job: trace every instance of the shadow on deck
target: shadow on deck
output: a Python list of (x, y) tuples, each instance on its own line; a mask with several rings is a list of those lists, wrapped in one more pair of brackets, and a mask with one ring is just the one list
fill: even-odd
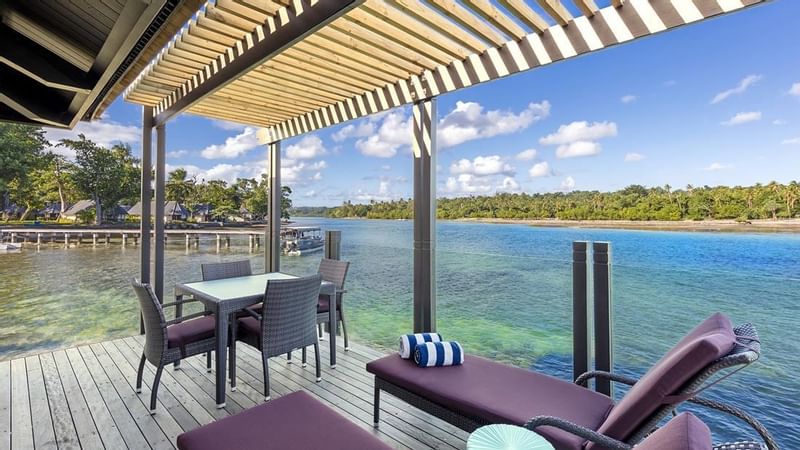
[[(0, 362), (0, 449), (54, 448), (171, 449), (181, 433), (264, 402), (260, 355), (249, 346), (239, 345), (237, 392), (227, 391), (227, 407), (218, 411), (215, 405), (214, 373), (206, 373), (204, 355), (186, 359), (178, 371), (165, 370), (160, 388), (157, 415), (151, 416), (148, 411), (149, 388), (154, 372), (151, 366), (146, 367), (142, 394), (137, 395), (134, 390), (136, 366), (141, 352), (143, 337), (136, 336)], [(272, 358), (270, 362), (271, 389), (273, 398), (298, 390), (305, 390), (355, 423), (396, 448), (463, 448), (467, 436), (465, 432), (411, 407), (387, 394), (381, 400), (381, 426), (378, 431), (372, 427), (373, 378), (365, 370), (365, 363), (384, 355), (376, 350), (356, 344), (346, 353), (339, 347), (337, 369), (329, 369), (327, 346), (322, 344), (323, 382), (315, 383), (313, 357), (306, 368), (300, 367), (298, 351), (294, 364), (287, 364), (285, 357)]]

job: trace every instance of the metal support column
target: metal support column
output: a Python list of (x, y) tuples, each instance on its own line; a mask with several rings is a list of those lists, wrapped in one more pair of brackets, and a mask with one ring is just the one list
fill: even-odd
[(324, 257), (327, 259), (332, 259), (337, 260), (341, 259), (341, 231), (327, 230), (325, 233), (325, 238)]
[(142, 161), (141, 162), (142, 171), (141, 180), (141, 201), (142, 211), (140, 229), (141, 236), (140, 261), (140, 281), (143, 283), (150, 283), (150, 264), (151, 260), (150, 251), (150, 232), (151, 226), (150, 222), (151, 210), (152, 182), (151, 178), (152, 160), (152, 141), (153, 119), (153, 108), (146, 105), (143, 109)]
[(587, 251), (588, 243), (584, 241), (574, 241), (572, 245), (573, 249), (573, 280), (573, 380), (577, 379), (580, 375), (590, 370), (590, 354), (591, 342), (588, 316), (589, 312), (587, 290), (588, 279), (587, 260)]
[(155, 190), (154, 223), (155, 232), (154, 235), (155, 245), (154, 278), (154, 290), (159, 301), (164, 302), (164, 258), (165, 236), (165, 224), (164, 220), (165, 210), (165, 157), (166, 135), (165, 125), (163, 124), (156, 127), (157, 144), (156, 149)]
[(432, 332), (436, 330), (436, 284), (435, 261), (436, 205), (436, 98), (431, 98), (414, 103), (412, 110), (413, 122), (412, 133), (414, 209), (413, 286), (413, 327), (415, 332)]
[(280, 244), (281, 202), (282, 197), (280, 175), (280, 141), (276, 141), (268, 144), (269, 172), (268, 197), (268, 216), (267, 225), (265, 233), (265, 273), (280, 271), (280, 255), (281, 251)]
[[(595, 351), (595, 370), (611, 372), (613, 368), (613, 344), (612, 340), (613, 332), (613, 324), (610, 275), (611, 259), (609, 242), (594, 242), (593, 247), (594, 309)], [(595, 385), (596, 391), (611, 396), (613, 395), (611, 381), (598, 379)]]

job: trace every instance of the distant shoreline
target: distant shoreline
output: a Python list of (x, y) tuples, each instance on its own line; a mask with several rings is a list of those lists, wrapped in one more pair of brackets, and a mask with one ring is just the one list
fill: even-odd
[(734, 220), (674, 221), (642, 221), (620, 220), (572, 220), (550, 219), (510, 219), (488, 218), (461, 218), (463, 219), (451, 219), (456, 222), (529, 225), (536, 227), (594, 228), (605, 229), (668, 231), (728, 232), (742, 232), (763, 233), (767, 232), (782, 233), (800, 233), (800, 219), (760, 220), (752, 220), (747, 223), (740, 223)]

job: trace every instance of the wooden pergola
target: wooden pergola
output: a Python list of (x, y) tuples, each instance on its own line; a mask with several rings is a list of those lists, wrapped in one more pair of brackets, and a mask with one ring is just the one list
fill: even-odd
[[(601, 6), (594, 0), (574, 0), (568, 4), (558, 0), (447, 0), (217, 0), (207, 2), (127, 88), (124, 99), (144, 106), (143, 165), (148, 168), (152, 162), (152, 128), (157, 129), (155, 198), (156, 216), (163, 216), (165, 167), (166, 122), (183, 112), (261, 127), (258, 138), (269, 149), (270, 209), (266, 251), (266, 271), (279, 271), (280, 175), (280, 140), (407, 104), (413, 104), (414, 226), (414, 330), (435, 330), (435, 220), (436, 96), (599, 50), (755, 5), (766, 0), (612, 0)], [(163, 221), (155, 221), (155, 286), (157, 294), (163, 299)], [(142, 279), (149, 282), (149, 246), (146, 241), (142, 247)], [(143, 171), (142, 205), (150, 205), (150, 171)], [(143, 221), (143, 239), (149, 239), (149, 222)]]

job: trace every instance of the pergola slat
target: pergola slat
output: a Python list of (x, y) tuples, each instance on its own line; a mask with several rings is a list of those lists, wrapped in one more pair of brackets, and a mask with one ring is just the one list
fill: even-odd
[(440, 33), (449, 33), (450, 37), (464, 47), (476, 53), (484, 51), (487, 47), (482, 41), (469, 33), (463, 30), (434, 11), (425, 4), (418, 0), (389, 0), (391, 4), (400, 9), (405, 13), (424, 23)]
[(474, 15), (469, 11), (453, 0), (428, 0), (434, 7), (450, 18), (488, 42), (496, 46), (502, 45), (506, 41), (497, 31)]
[(563, 5), (560, 0), (537, 0), (544, 10), (561, 25), (565, 25), (570, 22), (573, 18), (570, 12)]
[(531, 8), (522, 0), (498, 0), (498, 3), (511, 12), (534, 31), (540, 33), (549, 27), (549, 25), (545, 19)]
[(509, 37), (516, 40), (520, 40), (528, 33), (523, 29), (501, 11), (495, 7), (487, 0), (462, 0), (466, 5), (481, 16), (495, 27), (504, 33)]
[(585, 16), (590, 17), (594, 15), (599, 9), (594, 0), (574, 0), (574, 2), (581, 11)]

